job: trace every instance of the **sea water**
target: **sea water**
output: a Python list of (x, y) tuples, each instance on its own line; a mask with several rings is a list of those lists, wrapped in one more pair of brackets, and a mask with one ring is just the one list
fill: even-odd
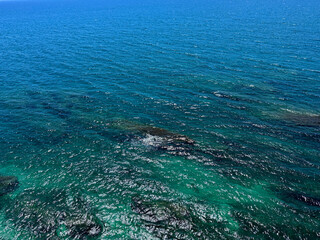
[(4, 186), (0, 198), (0, 239), (280, 239), (315, 239), (320, 237), (320, 1), (275, 0), (271, 1), (254, 0), (168, 1), (27, 1), (0, 1), (0, 177), (15, 176), (19, 184), (9, 188)]

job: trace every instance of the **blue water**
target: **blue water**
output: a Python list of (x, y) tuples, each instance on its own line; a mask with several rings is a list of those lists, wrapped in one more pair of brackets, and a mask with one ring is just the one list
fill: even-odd
[(245, 1), (189, 1), (185, 0), (161, 1), (0, 1), (0, 239), (281, 239), (320, 239), (320, 2), (315, 0), (305, 2), (292, 0), (274, 1), (251, 0)]

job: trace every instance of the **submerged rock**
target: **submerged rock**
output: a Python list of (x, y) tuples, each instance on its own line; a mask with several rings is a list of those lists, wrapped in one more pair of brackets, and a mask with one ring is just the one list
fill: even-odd
[(286, 192), (284, 195), (286, 196), (284, 197), (290, 200), (292, 199), (293, 200), (298, 201), (307, 205), (310, 206), (320, 207), (320, 198), (311, 197), (310, 195), (304, 193), (298, 192)]
[(18, 187), (19, 183), (17, 178), (13, 176), (0, 176), (0, 196), (4, 195), (8, 193), (12, 192)]
[(312, 194), (296, 189), (292, 189), (291, 187), (285, 186), (276, 186), (271, 188), (276, 194), (278, 197), (280, 199), (286, 203), (291, 205), (292, 204), (299, 205), (296, 207), (301, 208), (301, 204), (312, 207), (320, 207), (320, 200), (319, 196), (315, 196)]
[(212, 219), (207, 218), (204, 216), (199, 217), (188, 208), (180, 204), (167, 201), (157, 200), (144, 200), (139, 197), (133, 197), (131, 207), (133, 211), (139, 215), (145, 227), (156, 236), (162, 239), (194, 239), (192, 238), (207, 239), (210, 235), (212, 238), (215, 233), (215, 226), (217, 226), (217, 222), (214, 223)]
[(115, 122), (114, 126), (118, 127), (120, 129), (124, 130), (138, 133), (143, 134), (147, 134), (167, 139), (167, 140), (172, 141), (181, 142), (189, 144), (193, 144), (196, 142), (186, 136), (176, 133), (174, 133), (165, 129), (153, 126), (143, 124), (131, 121), (126, 120), (122, 120), (120, 121)]
[(134, 122), (123, 120), (114, 123), (113, 126), (123, 131), (122, 138), (132, 141), (138, 141), (144, 145), (154, 148), (158, 150), (163, 150), (171, 154), (178, 155), (189, 155), (190, 149), (195, 143), (195, 141), (186, 136), (177, 133), (171, 132), (165, 129), (153, 126), (146, 125)]
[(164, 129), (152, 126), (141, 126), (143, 127), (139, 127), (138, 130), (146, 134), (148, 134), (152, 136), (155, 136), (163, 138), (167, 141), (171, 142), (187, 144), (191, 144), (191, 145), (195, 143), (195, 141), (191, 139), (186, 136), (180, 134), (174, 133)]
[(320, 207), (320, 198), (316, 198), (309, 196), (308, 196), (304, 194), (295, 194), (294, 197), (295, 199), (305, 203), (306, 204), (310, 206), (315, 206)]
[(6, 213), (7, 218), (13, 221), (14, 225), (19, 229), (27, 230), (29, 234), (38, 239), (60, 239), (64, 237), (74, 239), (94, 239), (100, 235), (104, 229), (102, 224), (91, 209), (86, 201), (80, 196), (71, 196), (66, 191), (54, 189), (49, 192), (43, 191), (37, 191), (29, 190), (25, 191), (15, 198), (13, 204)]
[(297, 113), (290, 113), (292, 112), (285, 114), (284, 119), (292, 122), (299, 126), (312, 127), (320, 127), (320, 115), (316, 115)]
[(62, 119), (65, 119), (70, 118), (71, 114), (72, 115), (71, 111), (65, 108), (65, 109), (58, 106), (55, 106), (55, 104), (52, 104), (45, 102), (42, 103), (43, 108), (49, 112), (49, 113), (58, 117)]

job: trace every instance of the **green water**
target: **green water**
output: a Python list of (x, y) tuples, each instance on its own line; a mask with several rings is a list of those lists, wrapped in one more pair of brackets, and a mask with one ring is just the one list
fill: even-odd
[[(100, 0), (92, 3), (62, 1), (46, 3), (27, 2), (0, 2), (0, 50), (0, 228), (0, 239), (43, 239), (320, 239), (320, 143), (319, 14), (319, 3), (314, 1), (303, 4), (293, 1), (263, 3), (256, 1), (222, 3), (218, 1), (193, 1), (154, 2), (122, 1), (118, 4)], [(9, 180), (3, 176), (15, 176)]]

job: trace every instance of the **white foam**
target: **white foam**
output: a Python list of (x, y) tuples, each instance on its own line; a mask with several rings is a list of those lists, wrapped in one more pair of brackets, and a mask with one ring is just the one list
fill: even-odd
[(141, 143), (142, 141), (143, 145), (148, 146), (156, 147), (161, 145), (163, 142), (163, 138), (156, 136), (152, 136), (154, 135), (147, 134), (147, 136), (145, 138), (141, 139)]

